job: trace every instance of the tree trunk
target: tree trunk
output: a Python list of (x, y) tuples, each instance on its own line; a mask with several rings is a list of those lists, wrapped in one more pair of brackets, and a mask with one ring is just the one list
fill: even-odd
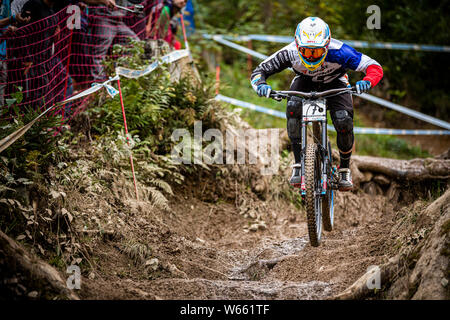
[(360, 171), (369, 171), (375, 173), (381, 173), (391, 178), (415, 181), (421, 181), (431, 179), (450, 179), (450, 160), (428, 158), (424, 159), (400, 160), (367, 156), (353, 156), (352, 161)]

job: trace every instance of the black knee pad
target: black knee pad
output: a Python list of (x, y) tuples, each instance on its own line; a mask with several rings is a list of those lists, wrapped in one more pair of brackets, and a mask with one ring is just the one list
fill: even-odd
[(300, 126), (301, 122), (302, 110), (302, 99), (297, 97), (292, 97), (288, 100), (286, 112), (287, 122), (287, 129), (289, 137), (293, 143), (298, 143), (301, 138)]
[(299, 119), (291, 118), (287, 120), (287, 126), (288, 136), (293, 143), (299, 143), (299, 142), (301, 138), (301, 132), (300, 121)]
[(337, 143), (338, 149), (342, 152), (348, 152), (351, 150), (352, 150), (354, 142), (354, 134), (352, 130), (351, 132), (341, 133), (337, 133)]
[(353, 119), (346, 110), (339, 110), (334, 113), (334, 120), (333, 122), (337, 132), (337, 145), (340, 151), (344, 152), (348, 152), (352, 149), (354, 141), (353, 124)]
[(286, 115), (287, 119), (294, 118), (301, 119), (302, 113), (302, 99), (298, 97), (293, 96), (288, 100), (287, 104)]
[(339, 110), (334, 113), (334, 119), (333, 123), (337, 132), (340, 133), (348, 133), (353, 132), (353, 120), (352, 118), (346, 110)]

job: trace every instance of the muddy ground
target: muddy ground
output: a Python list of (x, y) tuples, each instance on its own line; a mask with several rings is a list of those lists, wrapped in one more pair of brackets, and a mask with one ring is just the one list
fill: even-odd
[[(171, 203), (172, 212), (163, 214), (150, 214), (126, 222), (124, 234), (134, 234), (134, 247), (122, 236), (105, 237), (93, 250), (93, 258), (97, 265), (96, 271), (84, 277), (80, 297), (86, 299), (327, 299), (345, 289), (366, 272), (369, 266), (381, 264), (387, 260), (388, 256), (385, 246), (393, 223), (394, 209), (385, 197), (369, 195), (361, 192), (337, 194), (335, 231), (325, 233), (320, 247), (316, 248), (309, 245), (304, 210), (282, 200), (267, 202), (249, 200), (241, 204), (220, 201), (215, 203), (201, 201), (186, 192)], [(258, 227), (249, 228), (255, 221), (251, 214), (253, 208), (259, 212)], [(135, 214), (145, 211), (144, 204), (135, 204)]]

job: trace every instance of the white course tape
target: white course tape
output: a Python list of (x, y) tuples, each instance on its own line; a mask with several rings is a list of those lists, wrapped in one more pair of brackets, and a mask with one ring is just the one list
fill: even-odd
[(119, 78), (120, 77), (116, 76), (102, 83), (93, 83), (91, 87), (65, 100), (54, 105), (52, 108), (58, 106), (58, 105), (62, 105), (67, 103), (84, 97), (94, 93), (98, 91), (103, 88), (106, 88), (109, 94), (113, 97), (119, 92), (109, 84), (110, 82), (118, 80)]
[(119, 80), (121, 75), (130, 78), (138, 78), (146, 75), (152, 72), (160, 65), (164, 63), (171, 63), (190, 55), (189, 50), (176, 50), (162, 57), (160, 61), (156, 61), (148, 66), (143, 70), (134, 70), (121, 67), (116, 68), (116, 75), (103, 83), (93, 83), (91, 87), (63, 101), (57, 103), (50, 107), (30, 122), (9, 135), (1, 140), (0, 141), (0, 153), (24, 135), (32, 126), (38, 120), (50, 111), (57, 107), (90, 95), (104, 88), (106, 89), (108, 94), (113, 98), (120, 92), (109, 84), (112, 82)]
[(450, 123), (444, 121), (424, 114), (402, 106), (396, 104), (386, 100), (364, 93), (360, 94), (362, 95), (357, 95), (361, 98), (378, 104), (383, 106), (397, 111), (406, 114), (410, 116), (432, 124), (441, 127), (445, 129), (450, 130)]
[[(440, 130), (418, 130), (396, 129), (374, 128), (368, 128), (354, 127), (354, 133), (359, 134), (372, 134), (395, 135), (450, 135), (450, 131)], [(237, 106), (245, 108), (266, 114), (274, 116), (281, 118), (286, 119), (285, 113), (253, 104), (218, 94), (215, 98), (216, 100), (221, 101)], [(328, 129), (331, 131), (335, 131), (335, 129), (332, 125), (328, 125)]]
[(135, 70), (122, 67), (116, 67), (116, 74), (129, 78), (135, 79), (143, 76), (147, 75), (152, 72), (160, 65), (166, 63), (172, 63), (182, 58), (189, 56), (189, 50), (176, 50), (162, 57), (160, 61), (156, 61), (146, 67), (142, 70)]
[(210, 36), (206, 34), (202, 35), (207, 39), (211, 39), (215, 41), (223, 44), (238, 50), (240, 51), (256, 57), (262, 60), (266, 59), (268, 56), (242, 46), (229, 41), (224, 39), (222, 36)]
[[(358, 48), (373, 48), (380, 49), (403, 50), (423, 51), (436, 52), (441, 52), (450, 53), (450, 46), (428, 45), (402, 43), (376, 42), (371, 42), (355, 40), (340, 40), (343, 42), (353, 47)], [(255, 34), (249, 34), (251, 35), (237, 36), (221, 36), (224, 38), (230, 40), (241, 41), (245, 41), (254, 40), (271, 42), (282, 43), (289, 43), (295, 40), (290, 36), (261, 35)]]
[(0, 141), (0, 153), (7, 148), (21, 137), (42, 117), (49, 112), (57, 107), (89, 95), (93, 93), (98, 91), (103, 88), (106, 88), (109, 93), (112, 97), (119, 92), (108, 84), (111, 82), (118, 79), (118, 76), (117, 76), (102, 83), (96, 83), (92, 84), (92, 87), (85, 90), (63, 101), (57, 103), (48, 108), (38, 116), (30, 122), (9, 135), (1, 140)]
[[(427, 122), (445, 129), (450, 130), (450, 123), (427, 115), (402, 106), (398, 105), (386, 100), (364, 93), (357, 96), (367, 100), (386, 107), (408, 115), (423, 121)], [(259, 53), (224, 39), (219, 36), (214, 36), (207, 39), (212, 39), (218, 42), (231, 47), (235, 49), (251, 55), (261, 59), (266, 59), (268, 56)]]
[(234, 105), (246, 108), (252, 110), (271, 115), (281, 118), (286, 118), (286, 116), (283, 112), (267, 108), (242, 101), (232, 98), (224, 96), (220, 94), (218, 94), (215, 98), (216, 100), (225, 102)]

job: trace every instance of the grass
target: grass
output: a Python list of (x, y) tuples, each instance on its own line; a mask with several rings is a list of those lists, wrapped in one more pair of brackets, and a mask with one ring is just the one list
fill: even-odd
[[(220, 93), (230, 97), (272, 109), (284, 112), (286, 108), (286, 101), (278, 102), (274, 100), (262, 98), (258, 96), (251, 87), (246, 68), (246, 60), (240, 59), (232, 65), (221, 64), (221, 82)], [(363, 135), (359, 134), (355, 136), (355, 142), (356, 154), (401, 159), (424, 158), (430, 156), (430, 154), (417, 146), (413, 146), (404, 140), (394, 136), (382, 135)], [(247, 109), (242, 109), (241, 116), (251, 125), (255, 128), (286, 128), (286, 120)], [(290, 71), (285, 71), (271, 77), (269, 82), (273, 89), (278, 90), (287, 90), (293, 75), (288, 73)], [(355, 113), (354, 126), (363, 127), (367, 126)], [(330, 131), (329, 135), (331, 139), (333, 148), (336, 148), (336, 133)], [(327, 123), (331, 124), (331, 119), (329, 118)], [(231, 106), (234, 110), (239, 107)]]
[[(242, 66), (246, 66), (246, 62), (236, 62), (233, 66), (225, 65), (221, 65), (221, 82), (220, 93), (227, 96), (264, 107), (284, 112), (286, 108), (286, 101), (277, 102), (277, 101), (260, 97), (257, 95), (251, 86), (249, 78), (246, 70), (243, 70)], [(285, 119), (283, 119), (268, 115), (246, 109), (242, 109), (241, 116), (255, 128), (283, 128), (287, 125)], [(291, 79), (293, 77), (287, 71), (270, 78), (270, 84), (274, 90), (288, 90), (287, 86), (283, 86), (283, 76), (285, 79), (288, 75)], [(239, 107), (232, 106), (235, 109)]]
[(404, 159), (421, 158), (425, 158), (431, 156), (428, 152), (423, 150), (418, 146), (412, 146), (404, 140), (392, 136), (382, 135), (356, 135), (356, 153), (363, 155), (369, 155), (390, 158)]

